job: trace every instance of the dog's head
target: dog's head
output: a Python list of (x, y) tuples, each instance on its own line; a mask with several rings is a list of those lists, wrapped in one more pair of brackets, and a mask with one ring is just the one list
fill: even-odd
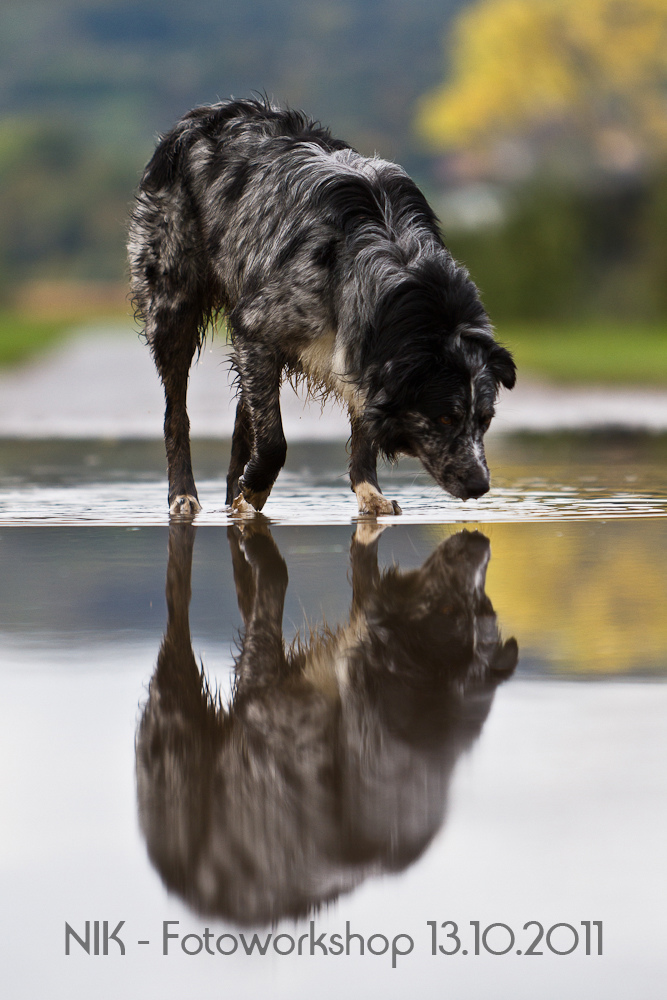
[(464, 270), (456, 268), (448, 274), (448, 284), (417, 280), (397, 289), (381, 309), (374, 376), (367, 398), (366, 418), (373, 438), (380, 450), (390, 458), (400, 453), (416, 456), (442, 489), (461, 499), (481, 496), (489, 490), (489, 473), (482, 440), (490, 425), (499, 387), (513, 388), (517, 373), (511, 354), (495, 340), (474, 285)]
[(511, 389), (515, 381), (514, 363), (508, 351), (494, 341), (488, 333), (480, 331), (465, 331), (451, 337), (444, 352), (433, 364), (431, 372), (423, 369), (418, 384), (413, 384), (412, 397), (405, 408), (397, 416), (394, 432), (404, 443), (403, 450), (418, 457), (426, 469), (441, 487), (454, 496), (464, 500), (481, 496), (489, 490), (489, 470), (486, 462), (483, 439), (494, 415), (494, 407), (499, 384)]

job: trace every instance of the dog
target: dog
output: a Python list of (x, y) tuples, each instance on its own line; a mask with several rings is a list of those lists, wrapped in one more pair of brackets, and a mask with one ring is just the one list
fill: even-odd
[(167, 583), (168, 623), (136, 736), (136, 765), (139, 818), (150, 858), (168, 889), (180, 895), (196, 912), (255, 926), (304, 916), (377, 874), (404, 870), (421, 856), (443, 823), (450, 780), (459, 757), (476, 741), (490, 710), (497, 686), (512, 674), (519, 658), (516, 639), (501, 640), (493, 608), (483, 589), (490, 544), (481, 533), (463, 531), (442, 542), (418, 570), (378, 569), (378, 525), (365, 520), (357, 526), (350, 549), (352, 596), (349, 621), (335, 629), (320, 628), (286, 648), (281, 627), (288, 580), (287, 567), (261, 515), (228, 528), (238, 603), (244, 621), (231, 704), (225, 707), (213, 694), (192, 651), (188, 617), (195, 525), (176, 518), (170, 526)]
[(436, 217), (418, 187), (400, 167), (377, 157), (365, 158), (303, 114), (253, 98), (195, 108), (161, 139), (140, 183), (130, 225), (129, 252), (132, 297), (166, 392), (165, 432), (171, 513), (191, 515), (200, 509), (192, 471), (186, 397), (189, 367), (214, 316), (224, 312), (231, 335), (239, 390), (225, 502), (242, 510), (261, 510), (285, 461), (287, 447), (281, 420), (279, 392), (282, 378), (304, 379), (312, 392), (332, 393), (347, 405), (351, 427), (349, 475), (361, 514), (400, 514), (400, 506), (382, 495), (376, 474), (378, 453), (391, 460), (400, 454), (416, 456), (442, 489), (463, 500), (488, 492), (489, 476), (483, 444), (499, 386), (514, 387), (516, 372), (511, 354), (495, 340), (475, 283), (444, 246)]

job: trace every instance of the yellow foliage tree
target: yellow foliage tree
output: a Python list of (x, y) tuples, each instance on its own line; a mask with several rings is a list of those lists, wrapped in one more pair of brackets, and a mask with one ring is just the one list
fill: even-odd
[(418, 108), (417, 129), (433, 149), (484, 148), (498, 139), (529, 133), (554, 124), (574, 128), (594, 142), (625, 136), (647, 155), (667, 153), (667, 0), (483, 0), (462, 13), (453, 31), (450, 80), (424, 98)]

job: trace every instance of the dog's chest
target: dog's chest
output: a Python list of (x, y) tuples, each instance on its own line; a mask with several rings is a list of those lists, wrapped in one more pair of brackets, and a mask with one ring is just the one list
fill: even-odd
[(353, 651), (368, 634), (367, 622), (364, 618), (339, 629), (333, 634), (315, 636), (309, 647), (302, 676), (316, 689), (331, 699), (338, 700), (349, 684), (350, 657)]
[(310, 341), (299, 349), (299, 366), (313, 387), (323, 387), (345, 401), (352, 410), (360, 409), (362, 402), (359, 391), (347, 367), (344, 347), (338, 342), (335, 332), (330, 331)]

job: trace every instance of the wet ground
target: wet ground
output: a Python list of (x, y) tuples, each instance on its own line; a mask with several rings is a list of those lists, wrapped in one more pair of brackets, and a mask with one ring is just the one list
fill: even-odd
[(448, 500), (409, 462), (380, 475), (386, 493), (402, 503), (403, 517), (358, 522), (345, 476), (345, 445), (333, 441), (290, 447), (288, 465), (265, 509), (266, 518), (232, 524), (223, 510), (224, 442), (196, 441), (193, 455), (204, 509), (195, 525), (167, 522), (162, 446), (158, 442), (38, 441), (0, 443), (0, 639), (3, 697), (0, 702), (0, 893), (6, 996), (23, 997), (352, 997), (554, 998), (661, 998), (664, 984), (667, 655), (667, 438), (599, 433), (495, 438), (489, 447), (494, 489), (475, 504)]

